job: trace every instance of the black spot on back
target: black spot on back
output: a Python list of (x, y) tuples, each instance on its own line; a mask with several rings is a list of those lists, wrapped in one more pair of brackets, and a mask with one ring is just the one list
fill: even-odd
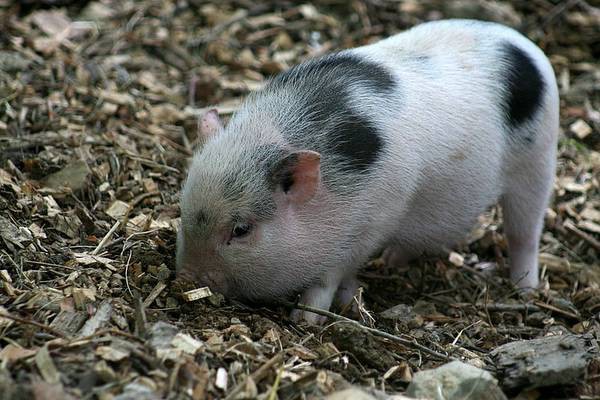
[(512, 128), (516, 127), (532, 118), (540, 107), (543, 95), (544, 85), (541, 75), (539, 71), (529, 56), (520, 48), (510, 43), (504, 43), (502, 50), (502, 56), (506, 64), (505, 78), (506, 92), (503, 105), (507, 120), (507, 124)]
[(290, 69), (276, 76), (271, 83), (277, 85), (284, 85), (288, 83), (294, 83), (305, 84), (307, 79), (313, 81), (312, 83), (319, 83), (326, 84), (328, 79), (344, 76), (349, 81), (354, 80), (370, 87), (376, 91), (389, 91), (394, 87), (395, 82), (390, 72), (378, 64), (369, 61), (350, 54), (345, 54), (333, 53), (333, 54), (305, 62)]
[[(384, 143), (375, 123), (357, 109), (362, 105), (352, 103), (351, 88), (359, 88), (375, 97), (385, 96), (394, 90), (396, 84), (390, 72), (380, 65), (351, 54), (334, 54), (303, 63), (275, 77), (267, 86), (267, 90), (293, 91), (295, 100), (301, 103), (302, 114), (293, 126), (282, 126), (282, 130), (292, 144), (301, 148), (317, 151), (326, 156), (334, 153), (342, 162), (342, 168), (348, 171), (364, 172), (377, 160)], [(322, 160), (327, 163), (327, 156)]]

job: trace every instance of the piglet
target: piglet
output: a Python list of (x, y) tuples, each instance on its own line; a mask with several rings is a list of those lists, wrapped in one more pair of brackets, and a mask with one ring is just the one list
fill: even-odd
[[(301, 294), (300, 303), (328, 310), (336, 295), (341, 303), (348, 303), (357, 288), (356, 271), (376, 252), (384, 249), (390, 263), (407, 261), (428, 252), (451, 247), (464, 238), (482, 212), (499, 201), (503, 209), (504, 229), (509, 249), (511, 279), (521, 288), (535, 288), (538, 284), (538, 245), (554, 177), (559, 120), (559, 100), (553, 69), (541, 50), (515, 30), (496, 24), (469, 20), (449, 20), (426, 23), (371, 45), (337, 52), (305, 62), (271, 79), (262, 90), (249, 96), (225, 127), (213, 109), (200, 119), (200, 132), (207, 142), (194, 156), (181, 196), (181, 228), (178, 233), (177, 266), (179, 276), (237, 299), (255, 302), (275, 301)], [(294, 311), (292, 318), (320, 322), (316, 314)]]

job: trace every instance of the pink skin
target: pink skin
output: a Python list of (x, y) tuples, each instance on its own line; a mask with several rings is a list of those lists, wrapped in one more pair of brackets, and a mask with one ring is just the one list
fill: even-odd
[[(282, 173), (291, 174), (293, 184), (286, 193), (279, 189), (273, 194), (277, 209), (277, 214), (274, 218), (281, 224), (288, 227), (298, 226), (296, 214), (297, 210), (308, 206), (307, 204), (318, 192), (323, 190), (321, 183), (320, 160), (320, 154), (316, 152), (307, 150), (293, 152), (282, 160)], [(220, 268), (215, 268), (219, 262), (214, 259), (218, 257), (217, 248), (224, 245), (233, 240), (249, 245), (253, 243), (260, 243), (263, 229), (260, 225), (255, 227), (247, 237), (233, 239), (230, 235), (229, 221), (217, 235), (219, 239), (210, 244), (204, 244), (212, 248), (200, 253), (190, 245), (185, 247), (194, 253), (182, 255), (186, 258), (179, 274), (198, 283), (204, 283), (226, 294), (227, 281), (225, 276)], [(216, 110), (210, 109), (198, 120), (199, 134), (205, 141), (217, 135), (222, 131), (223, 127)], [(315, 299), (319, 299), (318, 289), (310, 289), (304, 293), (302, 302), (328, 309), (331, 302), (331, 295), (321, 295), (323, 301), (315, 303)], [(205, 265), (200, 269), (197, 267), (198, 259), (205, 263), (215, 262), (215, 266)], [(314, 323), (314, 318), (308, 318), (300, 312), (298, 319), (304, 318)]]
[(201, 116), (198, 121), (198, 131), (201, 136), (206, 140), (216, 135), (219, 131), (223, 129), (223, 126), (216, 109), (210, 109)]

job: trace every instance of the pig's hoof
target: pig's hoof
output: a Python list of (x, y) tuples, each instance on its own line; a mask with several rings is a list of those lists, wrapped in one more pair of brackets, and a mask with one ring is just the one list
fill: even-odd
[(291, 320), (297, 323), (304, 321), (311, 325), (323, 325), (327, 319), (324, 316), (310, 312), (298, 309), (294, 309), (290, 315)]
[(394, 246), (390, 246), (385, 248), (381, 255), (379, 259), (382, 260), (384, 264), (387, 269), (394, 268), (398, 268), (406, 267), (411, 260), (416, 257), (400, 247)]

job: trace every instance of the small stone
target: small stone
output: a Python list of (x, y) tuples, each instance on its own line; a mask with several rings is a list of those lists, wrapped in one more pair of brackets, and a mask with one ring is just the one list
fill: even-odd
[(220, 367), (217, 371), (215, 382), (215, 386), (220, 389), (224, 391), (228, 390), (227, 389), (228, 383), (228, 378), (227, 371), (222, 367)]
[(469, 400), (485, 399), (498, 400), (506, 400), (507, 398), (497, 385), (497, 381), (489, 372), (458, 361), (454, 361), (434, 369), (422, 371), (415, 374), (412, 381), (408, 387), (407, 394), (412, 397), (423, 398), (442, 398), (446, 400), (456, 400), (460, 399)]
[(460, 267), (464, 265), (464, 257), (461, 255), (455, 252), (451, 252), (449, 255), (449, 261), (454, 265), (458, 267)]

